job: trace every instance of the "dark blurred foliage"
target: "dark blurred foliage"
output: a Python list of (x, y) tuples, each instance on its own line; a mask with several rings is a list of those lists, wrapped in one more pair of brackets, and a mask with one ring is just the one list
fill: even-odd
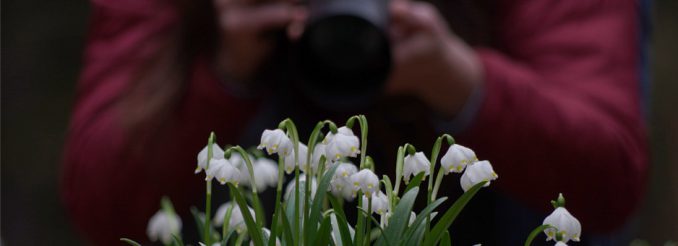
[[(2, 84), (1, 111), (2, 115), (1, 196), (1, 229), (2, 245), (77, 245), (81, 243), (61, 204), (58, 192), (59, 170), (62, 147), (75, 92), (75, 86), (80, 66), (82, 50), (87, 23), (88, 4), (85, 0), (67, 1), (6, 0), (2, 2)], [(678, 112), (678, 96), (678, 37), (678, 0), (660, 0), (655, 2), (653, 19), (654, 23), (652, 42), (652, 102), (649, 125), (651, 132), (653, 166), (648, 194), (642, 210), (638, 213), (635, 237), (645, 239), (654, 245), (661, 245), (665, 240), (678, 239)]]

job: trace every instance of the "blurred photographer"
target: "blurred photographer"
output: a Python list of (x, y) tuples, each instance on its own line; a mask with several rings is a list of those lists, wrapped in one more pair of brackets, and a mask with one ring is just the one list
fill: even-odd
[[(378, 100), (366, 110), (371, 124), (378, 125), (369, 142), (381, 147), (370, 151), (381, 170), (388, 172), (393, 153), (405, 136), (416, 144), (433, 141), (435, 134), (451, 131), (460, 143), (475, 149), (478, 155), (491, 161), (502, 178), (497, 185), (459, 218), (466, 228), (452, 227), (452, 238), (463, 245), (474, 243), (510, 245), (521, 242), (550, 206), (546, 202), (562, 191), (568, 198), (568, 207), (583, 222), (585, 244), (623, 244), (624, 230), (643, 195), (648, 164), (640, 85), (643, 75), (641, 12), (636, 1), (504, 1), (458, 0), (423, 2), (393, 0), (386, 8), (389, 18), (384, 33), (388, 38), (390, 67)], [(196, 153), (203, 147), (209, 131), (215, 131), (221, 143), (257, 144), (257, 134), (288, 115), (303, 126), (328, 117), (340, 118), (341, 114), (318, 107), (296, 89), (295, 45), (303, 37), (310, 12), (306, 5), (291, 1), (226, 0), (204, 1), (157, 0), (93, 0), (91, 27), (63, 167), (63, 197), (78, 228), (94, 245), (118, 244), (118, 237), (143, 238), (146, 221), (156, 210), (161, 195), (169, 195), (178, 211), (186, 212), (191, 204), (199, 205), (203, 181), (193, 174)], [(457, 183), (443, 187), (451, 197), (459, 190)]]

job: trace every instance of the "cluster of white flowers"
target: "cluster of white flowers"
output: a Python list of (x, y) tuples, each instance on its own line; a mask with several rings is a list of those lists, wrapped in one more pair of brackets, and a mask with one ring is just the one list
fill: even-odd
[(330, 186), (329, 188), (332, 194), (337, 197), (342, 197), (346, 200), (353, 200), (354, 197), (355, 199), (356, 191), (351, 181), (351, 176), (357, 172), (357, 167), (353, 164), (349, 162), (341, 162), (337, 164), (338, 166), (330, 182)]
[[(282, 129), (266, 130), (261, 134), (261, 141), (257, 148), (270, 155), (277, 154), (280, 166), (273, 160), (260, 156), (260, 152), (253, 153), (256, 157), (249, 154), (239, 146), (223, 150), (214, 142), (214, 135), (210, 136), (209, 144), (198, 153), (195, 174), (204, 171), (208, 185), (206, 199), (209, 205), (204, 213), (210, 215), (212, 180), (216, 179), (221, 185), (228, 183), (241, 187), (230, 190), (239, 195), (246, 188), (251, 188), (250, 204), (258, 211), (262, 210), (256, 193), (279, 184), (280, 192), (276, 198), (276, 210), (282, 205), (281, 198), (287, 201), (294, 196), (295, 186), (299, 185), (299, 194), (310, 196), (310, 200), (314, 199), (319, 187), (319, 178), (323, 184), (322, 196), (326, 192), (350, 201), (356, 198), (358, 193), (362, 193), (358, 208), (364, 210), (372, 218), (373, 214), (378, 214), (381, 220), (379, 224), (382, 230), (387, 227), (392, 215), (400, 221), (406, 219), (407, 214), (396, 214), (401, 209), (391, 210), (398, 207), (401, 180), (408, 184), (415, 176), (422, 175), (424, 179), (435, 174), (435, 179), (429, 180), (428, 203), (434, 202), (443, 177), (450, 173), (461, 173), (460, 186), (466, 192), (483, 181), (485, 187), (499, 177), (488, 160), (479, 160), (473, 150), (458, 144), (452, 144), (440, 160), (440, 166), (436, 175), (435, 160), (427, 158), (423, 151), (418, 152), (409, 144), (398, 150), (397, 174), (395, 187), (387, 177), (382, 180), (374, 173), (374, 164), (371, 158), (362, 153), (360, 166), (351, 163), (348, 158), (355, 158), (360, 154), (361, 140), (346, 126), (338, 128), (330, 122), (331, 131), (315, 147), (299, 142), (292, 124), (286, 124), (288, 132)], [(249, 232), (254, 234), (261, 229), (261, 236), (253, 239), (268, 241), (271, 233), (255, 214), (255, 209), (249, 207), (243, 208), (232, 202), (221, 204), (213, 216), (196, 217), (210, 228), (205, 230), (204, 240), (211, 244), (210, 235), (212, 229), (226, 225), (238, 233), (240, 241), (248, 230), (242, 210), (257, 218), (255, 227), (250, 223)], [(543, 229), (548, 241), (553, 240), (556, 246), (562, 246), (571, 241), (580, 241), (581, 225), (564, 207), (564, 199), (561, 195), (554, 203), (555, 210), (544, 219), (543, 226), (536, 229), (533, 235)], [(147, 229), (148, 237), (153, 241), (160, 241), (165, 244), (171, 244), (181, 231), (182, 223), (169, 202), (162, 200), (163, 208), (150, 219)], [(324, 212), (330, 216), (334, 243), (338, 244), (336, 232), (340, 231), (336, 213)], [(282, 194), (282, 171), (299, 174), (289, 181)], [(313, 216), (319, 206), (304, 208), (304, 203), (297, 204), (306, 216)], [(332, 168), (336, 168), (328, 184), (323, 175)], [(297, 233), (309, 222), (295, 221)], [(412, 211), (409, 217), (409, 227), (416, 220), (417, 214)], [(443, 136), (436, 143), (432, 157), (437, 155)], [(352, 235), (360, 228), (343, 225)], [(436, 217), (437, 212), (423, 213), (419, 215)], [(275, 237), (275, 245), (281, 245), (280, 238)], [(371, 220), (367, 228), (361, 233), (370, 232)], [(467, 192), (464, 196), (471, 197), (476, 192)], [(387, 189), (385, 193), (381, 188), (382, 181)], [(453, 139), (447, 134), (450, 144)], [(426, 220), (427, 229), (431, 222)], [(251, 239), (250, 246), (256, 241)], [(210, 246), (221, 245), (217, 242)], [(281, 227), (272, 227), (275, 231)], [(409, 190), (416, 195), (416, 190)], [(229, 213), (228, 221), (224, 221)], [(361, 121), (361, 127), (366, 125)], [(235, 199), (242, 199), (240, 195)], [(419, 221), (423, 223), (423, 216)]]
[[(245, 160), (239, 153), (233, 152), (227, 160), (224, 156), (224, 151), (216, 144), (212, 144), (212, 159), (208, 160), (208, 146), (204, 147), (198, 154), (197, 158), (198, 162), (195, 174), (199, 173), (204, 169), (206, 175), (205, 180), (208, 181), (215, 179), (221, 184), (231, 183), (237, 186), (240, 184), (251, 187), (250, 176), (249, 170)], [(278, 167), (274, 161), (266, 158), (256, 158), (250, 155), (248, 157), (252, 162), (253, 173), (257, 174), (254, 185), (258, 191), (262, 191), (268, 187), (273, 187), (277, 184), (278, 178)]]
[(489, 161), (479, 161), (474, 151), (464, 146), (455, 143), (454, 145), (450, 146), (447, 152), (441, 159), (441, 165), (446, 175), (451, 172), (458, 173), (464, 172), (460, 180), (460, 184), (463, 190), (466, 191), (480, 182), (487, 181), (487, 182), (484, 186), (489, 186), (492, 180), (496, 180), (498, 176)]

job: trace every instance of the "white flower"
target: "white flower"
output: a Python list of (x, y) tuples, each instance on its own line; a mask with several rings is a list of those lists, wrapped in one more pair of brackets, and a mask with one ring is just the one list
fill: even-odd
[(285, 132), (280, 129), (276, 129), (274, 130), (265, 130), (262, 135), (260, 145), (256, 148), (261, 149), (265, 148), (268, 154), (278, 153), (279, 155), (284, 156), (289, 154), (293, 146), (292, 142), (289, 138), (285, 133)]
[(370, 169), (364, 169), (356, 173), (351, 176), (351, 180), (353, 184), (355, 191), (360, 190), (367, 196), (371, 196), (375, 191), (379, 190), (379, 179)]
[[(207, 169), (208, 150), (208, 146), (206, 146), (198, 153), (197, 158), (197, 166), (195, 170), (196, 174), (203, 170)], [(215, 159), (223, 159), (224, 157), (224, 151), (216, 144), (212, 144), (212, 152), (213, 150), (212, 158)]]
[(467, 167), (465, 171), (460, 179), (460, 183), (463, 190), (466, 191), (475, 185), (479, 183), (485, 181), (489, 181), (483, 186), (485, 187), (489, 186), (491, 180), (495, 180), (499, 177), (494, 171), (491, 165), (488, 161), (479, 161)]
[(567, 244), (563, 242), (557, 241), (559, 242), (556, 242), (555, 246), (567, 246)]
[[(290, 199), (288, 198), (293, 198), (295, 187), (295, 180), (293, 179), (287, 184), (286, 189), (284, 196), (285, 200)], [(315, 196), (317, 189), (318, 185), (317, 181), (315, 177), (314, 176), (311, 180), (311, 198), (312, 200)], [(302, 185), (300, 185), (300, 196), (306, 191), (304, 190), (306, 183), (306, 175), (302, 173), (299, 177), (299, 180), (300, 184), (305, 183)], [(301, 206), (304, 203), (300, 203)]]
[[(320, 162), (321, 156), (325, 156), (326, 161), (324, 162), (328, 164), (327, 159), (326, 151), (327, 145), (325, 144), (316, 144), (314, 148), (312, 157), (311, 161), (311, 165), (313, 172), (317, 172)], [(327, 167), (324, 169), (326, 170), (329, 168)]]
[(413, 155), (407, 155), (404, 159), (403, 174), (405, 182), (409, 182), (411, 176), (415, 176), (424, 171), (426, 177), (430, 172), (430, 161), (426, 157), (423, 152), (417, 152)]
[[(228, 202), (223, 204), (218, 208), (214, 218), (213, 219), (213, 225), (218, 227), (223, 226), (224, 218), (228, 210), (231, 206), (233, 207), (230, 218), (229, 223), (229, 227), (234, 228), (238, 233), (242, 233), (247, 229), (242, 212), (239, 206), (230, 202)], [(248, 211), (249, 209), (250, 214), (254, 219), (255, 213), (253, 209), (248, 206)]]
[(355, 196), (355, 192), (352, 185), (350, 176), (357, 172), (357, 168), (354, 164), (347, 162), (337, 163), (338, 166), (330, 182), (330, 190), (334, 196), (340, 197), (340, 196), (347, 200), (351, 201)]
[[(255, 176), (256, 187), (258, 192), (262, 192), (268, 187), (276, 187), (278, 180), (278, 167), (274, 161), (270, 159), (266, 158), (260, 158), (253, 161), (253, 172)], [(240, 182), (244, 185), (252, 187), (251, 186), (249, 170), (245, 164), (240, 170)]]
[(232, 165), (228, 160), (224, 159), (210, 160), (210, 164), (206, 172), (206, 176), (205, 180), (210, 181), (215, 177), (222, 185), (227, 183), (231, 183), (237, 186), (241, 178), (241, 174), (239, 170)]
[[(390, 211), (389, 208), (389, 202), (388, 198), (383, 192), (380, 191), (376, 192), (372, 195), (372, 202), (371, 211), (372, 213), (376, 213), (380, 215), (384, 215), (388, 212)], [(362, 199), (363, 209), (367, 210), (368, 205), (369, 206), (367, 197), (363, 195)]]
[(285, 156), (284, 160), (284, 164), (285, 172), (288, 174), (295, 170), (296, 166), (300, 168), (300, 170), (305, 171), (306, 167), (307, 159), (308, 148), (305, 144), (299, 143), (298, 150), (299, 157), (297, 161), (299, 162), (295, 162), (295, 156), (294, 151), (295, 150), (291, 149), (289, 154)]
[[(218, 209), (217, 209), (213, 219), (212, 218), (213, 225), (217, 227), (221, 227), (223, 225), (223, 221), (226, 214), (228, 210), (231, 206), (233, 206), (233, 210), (238, 207), (238, 205), (231, 202), (227, 202), (221, 205), (220, 205)], [(232, 213), (231, 217), (233, 215), (233, 211)]]
[(580, 222), (573, 216), (563, 207), (558, 207), (548, 216), (545, 219), (543, 223), (545, 225), (550, 225), (556, 227), (543, 230), (547, 236), (547, 241), (550, 240), (559, 241), (555, 238), (559, 233), (562, 237), (562, 241), (566, 243), (570, 240), (575, 241), (580, 241), (581, 227)]
[(478, 160), (474, 152), (470, 149), (461, 145), (455, 144), (448, 149), (446, 153), (441, 159), (441, 164), (444, 169), (446, 174), (450, 172), (460, 173), (464, 170), (466, 166), (478, 161)]
[(180, 219), (176, 214), (170, 213), (160, 210), (153, 215), (149, 221), (147, 228), (147, 235), (151, 241), (156, 241), (160, 240), (166, 245), (170, 244), (173, 240), (172, 235), (180, 236), (180, 232), (182, 227), (182, 223)]
[(326, 158), (331, 161), (336, 161), (343, 157), (355, 157), (361, 152), (359, 151), (360, 143), (358, 137), (356, 137), (350, 129), (346, 127), (342, 127), (338, 129), (336, 134), (330, 133), (323, 142), (326, 142), (327, 145), (326, 150)]

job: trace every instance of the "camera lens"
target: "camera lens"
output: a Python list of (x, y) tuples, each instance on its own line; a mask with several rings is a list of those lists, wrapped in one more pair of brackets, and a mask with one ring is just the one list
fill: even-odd
[(386, 16), (386, 10), (382, 0), (319, 0), (315, 4), (311, 3), (311, 19), (300, 42), (300, 60), (302, 79), (302, 88), (308, 96), (322, 106), (339, 110), (350, 110), (368, 105), (381, 90), (390, 70), (391, 64), (391, 58), (389, 45), (385, 30)]

